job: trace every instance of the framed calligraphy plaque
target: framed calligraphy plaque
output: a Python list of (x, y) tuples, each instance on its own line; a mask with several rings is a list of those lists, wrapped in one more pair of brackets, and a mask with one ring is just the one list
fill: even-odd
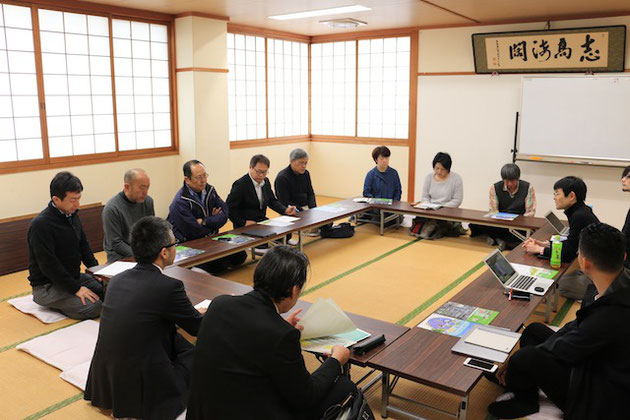
[(476, 73), (515, 73), (594, 72), (624, 72), (626, 25), (613, 26), (533, 31), (486, 33), (472, 34), (472, 41)]

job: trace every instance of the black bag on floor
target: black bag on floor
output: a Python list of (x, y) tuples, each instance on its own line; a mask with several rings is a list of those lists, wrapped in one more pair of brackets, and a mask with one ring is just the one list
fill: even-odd
[(354, 236), (354, 226), (347, 222), (336, 225), (325, 225), (320, 228), (320, 234), (322, 238), (348, 238)]
[(328, 408), (324, 414), (321, 420), (375, 420), (374, 415), (363, 395), (362, 390), (357, 390), (356, 393), (349, 394), (347, 398), (340, 404), (337, 404)]

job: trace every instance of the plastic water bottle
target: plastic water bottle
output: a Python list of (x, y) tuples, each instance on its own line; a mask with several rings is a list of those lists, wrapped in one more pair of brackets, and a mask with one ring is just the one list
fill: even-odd
[(551, 237), (551, 241), (552, 239), (550, 264), (552, 268), (558, 268), (561, 266), (562, 260), (561, 262), (562, 243), (561, 239), (559, 235), (555, 235)]

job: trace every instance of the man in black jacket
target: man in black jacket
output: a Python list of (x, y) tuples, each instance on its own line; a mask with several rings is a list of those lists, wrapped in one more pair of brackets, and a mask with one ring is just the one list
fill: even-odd
[[(554, 200), (557, 209), (563, 210), (569, 221), (569, 235), (562, 243), (561, 259), (563, 263), (571, 263), (577, 255), (580, 232), (586, 226), (599, 220), (594, 214), (591, 208), (585, 204), (587, 187), (582, 179), (572, 176), (567, 176), (557, 181), (554, 185)], [(578, 271), (571, 273), (565, 273), (559, 282), (559, 291), (563, 296), (574, 299), (581, 299), (591, 281), (582, 273)], [(549, 259), (551, 253), (551, 241), (540, 241), (530, 238), (524, 242), (523, 246), (527, 252), (544, 256)]]
[[(625, 222), (622, 231), (626, 238), (626, 255), (625, 264), (626, 268), (630, 268), (630, 209), (627, 214)], [(630, 165), (623, 169), (621, 181), (622, 185), (622, 191), (626, 192), (630, 192)]]
[(268, 173), (270, 162), (268, 158), (261, 154), (252, 156), (250, 161), (248, 173), (233, 183), (231, 190), (227, 198), (227, 204), (229, 211), (229, 217), (235, 228), (255, 224), (266, 219), (266, 211), (268, 206), (281, 215), (285, 214), (294, 216), (297, 214), (295, 206), (291, 205), (286, 206), (279, 201), (273, 193), (269, 179), (266, 177)]
[(298, 148), (290, 152), (290, 165), (280, 171), (276, 177), (274, 185), (278, 200), (286, 206), (292, 205), (301, 210), (317, 207), (314, 191), (312, 185), (309, 171), (306, 168), (309, 160), (308, 155), (303, 149)]
[(29, 269), (29, 280), (33, 290), (33, 300), (40, 305), (59, 311), (73, 319), (87, 319), (99, 317), (103, 295), (103, 286), (90, 275), (80, 273), (81, 261), (89, 268), (98, 265), (85, 236), (78, 214), (78, 209), (83, 188), (80, 179), (68, 172), (59, 172), (53, 179), (50, 185), (51, 200), (46, 209), (33, 219), (28, 231)]
[(138, 265), (133, 268), (113, 277), (108, 285), (107, 296), (103, 306), (98, 338), (88, 377), (84, 398), (99, 408), (113, 411), (112, 416), (116, 418), (159, 419), (172, 420), (182, 413), (186, 406), (194, 346), (177, 333), (176, 326), (196, 337), (203, 316), (192, 305), (186, 294), (183, 283), (164, 274), (163, 268), (173, 263), (175, 256), (175, 239), (168, 221), (148, 215), (135, 223), (131, 235), (131, 248)]
[(625, 238), (619, 230), (602, 223), (594, 223), (584, 228), (580, 236), (578, 261), (581, 268), (593, 281), (596, 295), (587, 295), (575, 319), (556, 332), (542, 324), (532, 324), (525, 329), (521, 338), (521, 347), (502, 368), (497, 375), (498, 381), (514, 394), (513, 398), (491, 404), (488, 408), (489, 412), (499, 418), (514, 418), (523, 417), (538, 411), (538, 387), (565, 413), (566, 419), (624, 419), (628, 418), (626, 401), (630, 392), (630, 288), (630, 271), (624, 268)]
[(339, 403), (357, 389), (347, 377), (341, 375), (343, 365), (348, 361), (349, 350), (340, 346), (333, 347), (331, 356), (312, 374), (306, 369), (300, 346), (300, 333), (296, 311), (285, 320), (281, 314), (289, 311), (296, 303), (307, 278), (308, 262), (306, 256), (293, 248), (282, 245), (270, 249), (257, 265), (254, 274), (254, 291), (242, 296), (219, 296), (212, 301), (201, 327), (196, 346), (187, 419), (249, 420), (266, 419), (282, 420), (319, 419), (327, 407)]

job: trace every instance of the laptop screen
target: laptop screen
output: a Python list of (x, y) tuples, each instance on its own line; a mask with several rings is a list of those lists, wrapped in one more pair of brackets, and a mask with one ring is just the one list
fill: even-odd
[(552, 226), (559, 232), (561, 232), (565, 227), (564, 225), (556, 215), (551, 211), (549, 211), (545, 216), (545, 217)]
[(490, 255), (485, 261), (490, 269), (500, 281), (504, 284), (515, 274), (515, 271), (507, 260), (502, 253), (497, 251)]

